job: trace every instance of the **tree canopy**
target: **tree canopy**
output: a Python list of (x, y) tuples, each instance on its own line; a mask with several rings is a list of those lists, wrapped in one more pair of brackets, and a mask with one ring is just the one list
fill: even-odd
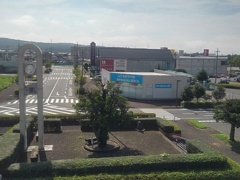
[(216, 89), (212, 92), (212, 95), (216, 101), (218, 101), (222, 99), (226, 96), (225, 89), (225, 88), (219, 85), (218, 85)]
[(240, 67), (240, 55), (235, 55), (233, 56), (232, 56), (229, 62), (230, 65), (236, 67)]
[(207, 72), (203, 69), (197, 74), (197, 80), (201, 82), (206, 81), (208, 80), (208, 76)]
[(240, 100), (238, 99), (229, 99), (217, 106), (215, 106), (214, 111), (214, 118), (215, 118), (217, 122), (221, 120), (225, 122), (227, 122), (231, 124), (230, 136), (229, 136), (231, 141), (235, 141), (235, 137), (234, 139), (235, 133), (235, 128), (239, 128), (240, 126)]
[(197, 103), (199, 98), (200, 98), (206, 94), (206, 92), (204, 88), (200, 83), (196, 83), (193, 88), (193, 93), (194, 95), (197, 99)]
[(97, 139), (99, 147), (103, 147), (106, 145), (108, 138), (108, 133), (111, 127), (115, 127), (119, 124), (126, 122), (126, 123), (132, 120), (132, 116), (128, 112), (127, 99), (120, 95), (122, 93), (119, 86), (117, 86), (113, 83), (108, 83), (104, 86), (105, 85), (101, 83), (101, 88), (90, 92), (84, 95), (80, 95), (79, 99), (79, 103), (74, 106), (78, 115), (82, 113), (86, 114), (90, 121), (92, 127)]
[(183, 101), (188, 101), (186, 102), (191, 101), (192, 101), (194, 97), (193, 93), (191, 89), (191, 87), (185, 87), (183, 93), (182, 91), (181, 97)]

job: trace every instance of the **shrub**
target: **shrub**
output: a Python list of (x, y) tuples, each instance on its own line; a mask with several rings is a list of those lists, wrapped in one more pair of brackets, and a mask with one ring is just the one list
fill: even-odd
[(163, 132), (168, 133), (173, 133), (174, 132), (174, 128), (170, 122), (166, 120), (160, 119), (162, 118), (157, 118), (157, 123), (159, 127)]
[(44, 132), (47, 133), (58, 133), (62, 132), (61, 129), (61, 120), (59, 119), (45, 119), (44, 122)]
[(12, 178), (16, 177), (27, 178), (53, 176), (63, 176), (61, 175), (70, 176), (76, 176), (78, 175), (83, 176), (91, 174), (97, 174), (101, 173), (105, 174), (107, 173), (112, 174), (119, 173), (123, 174), (128, 173), (151, 172), (161, 172), (168, 171), (193, 170), (198, 170), (203, 169), (207, 170), (215, 168), (222, 168), (226, 166), (227, 162), (227, 158), (219, 154), (208, 156), (205, 154), (193, 154), (189, 155), (179, 154), (174, 154), (170, 156), (128, 156), (122, 157), (100, 158), (82, 159), (60, 160), (50, 161), (46, 162), (30, 163), (22, 163), (21, 165), (18, 163), (12, 164), (8, 169), (8, 176)]
[(17, 116), (0, 116), (0, 126), (5, 127), (13, 126), (14, 125), (18, 123), (20, 119), (19, 116), (20, 115), (15, 115)]
[(1, 143), (0, 150), (0, 173), (1, 175), (4, 171), (4, 169), (8, 167), (8, 166), (16, 161), (20, 154), (21, 151), (22, 153), (23, 145), (22, 147), (23, 143), (21, 139), (20, 141), (20, 137), (19, 133), (6, 133), (0, 137), (0, 145)]
[(214, 102), (181, 102), (181, 106), (185, 108), (193, 109), (198, 108), (212, 108), (217, 104)]

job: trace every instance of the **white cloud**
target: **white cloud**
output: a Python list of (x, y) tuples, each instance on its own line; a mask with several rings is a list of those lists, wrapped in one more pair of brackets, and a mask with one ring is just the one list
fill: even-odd
[(133, 24), (125, 25), (124, 23), (120, 28), (121, 31), (125, 33), (131, 33), (135, 32), (135, 25)]
[(119, 1), (113, 0), (100, 0), (96, 1), (90, 0), (75, 1), (59, 0), (46, 0), (40, 1), (24, 0), (22, 1), (3, 1), (1, 5), (0, 10), (4, 16), (0, 16), (1, 26), (2, 27), (0, 34), (1, 37), (13, 38), (36, 41), (44, 41), (49, 42), (51, 38), (55, 42), (70, 42), (84, 44), (88, 44), (93, 41), (100, 44), (115, 46), (131, 47), (158, 48), (165, 46), (177, 49), (183, 49), (187, 52), (201, 52), (205, 48), (214, 49), (219, 48), (222, 53), (240, 53), (240, 49), (238, 49), (240, 22), (240, 0), (224, 0), (226, 1), (210, 0), (195, 1), (189, 0), (168, 0), (168, 3), (164, 0), (150, 0), (146, 1), (140, 0), (123, 0)]
[(21, 26), (25, 26), (30, 27), (28, 26), (33, 26), (35, 21), (35, 18), (29, 15), (25, 15), (21, 16), (11, 20), (10, 23), (12, 23), (14, 25)]

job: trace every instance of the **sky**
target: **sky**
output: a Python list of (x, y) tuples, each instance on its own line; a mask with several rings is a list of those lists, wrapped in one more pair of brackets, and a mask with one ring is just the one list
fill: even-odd
[(87, 45), (94, 41), (98, 45), (113, 47), (145, 48), (154, 49), (158, 49), (162, 47), (168, 47), (169, 49), (182, 50), (188, 53), (199, 52), (203, 52), (203, 49), (209, 49), (209, 53), (216, 54), (217, 48), (222, 55), (233, 54), (240, 54), (240, 0), (23, 0), (19, 1), (11, 0), (0, 0), (0, 37), (30, 41), (45, 42), (63, 42)]

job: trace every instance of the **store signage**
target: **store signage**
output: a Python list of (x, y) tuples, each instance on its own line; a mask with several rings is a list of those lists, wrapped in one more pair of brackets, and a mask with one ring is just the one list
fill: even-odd
[(172, 88), (172, 84), (155, 84), (155, 88)]
[(127, 60), (125, 59), (115, 59), (114, 62), (114, 71), (119, 72), (125, 72), (127, 69)]
[(106, 70), (109, 71), (114, 71), (114, 60), (112, 59), (101, 59), (101, 68)]
[(127, 83), (138, 84), (142, 85), (143, 83), (143, 77), (139, 75), (123, 74), (117, 74), (113, 73), (115, 74), (111, 74), (111, 82), (122, 82)]

